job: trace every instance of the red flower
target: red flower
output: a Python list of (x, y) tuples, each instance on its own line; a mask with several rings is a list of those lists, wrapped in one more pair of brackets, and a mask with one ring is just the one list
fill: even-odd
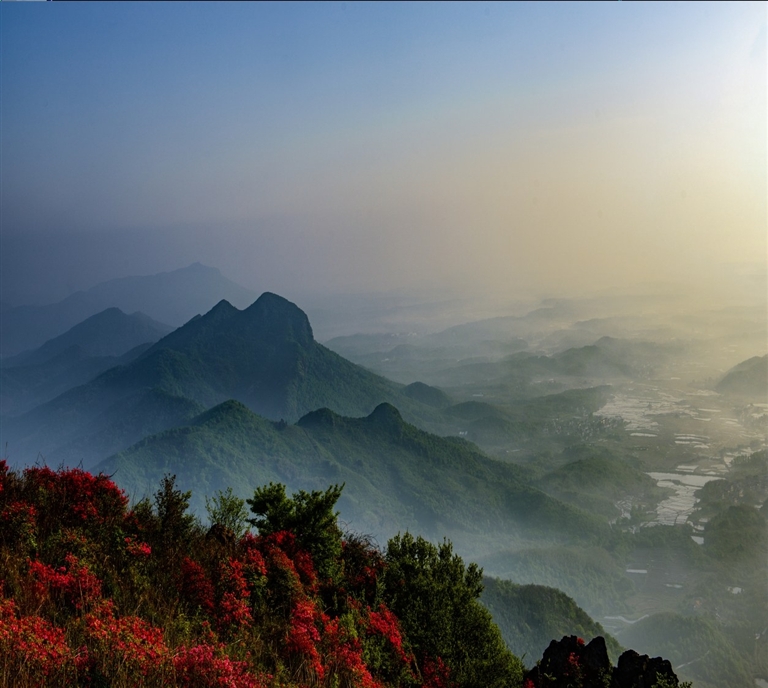
[(424, 681), (423, 688), (450, 688), (454, 685), (450, 680), (450, 670), (439, 656), (435, 659), (427, 657), (424, 662), (423, 675)]
[(123, 671), (137, 672), (144, 676), (156, 675), (164, 673), (169, 654), (168, 649), (164, 642), (162, 629), (154, 627), (142, 619), (132, 616), (116, 618), (114, 614), (114, 606), (111, 601), (106, 601), (85, 617), (86, 636), (93, 649), (94, 660), (103, 673)]
[(37, 616), (19, 617), (15, 603), (11, 600), (0, 599), (0, 654), (7, 671), (18, 678), (24, 675), (32, 681), (37, 676), (40, 684), (47, 682), (42, 677), (50, 679), (56, 676), (61, 678), (72, 671), (77, 663), (77, 656), (67, 644), (64, 630)]
[(309, 600), (302, 600), (297, 603), (292, 610), (287, 638), (287, 648), (289, 652), (297, 654), (309, 663), (309, 668), (318, 680), (322, 680), (324, 673), (324, 667), (321, 661), (317, 646), (320, 640), (320, 635), (317, 627), (318, 617), (318, 612), (314, 603)]

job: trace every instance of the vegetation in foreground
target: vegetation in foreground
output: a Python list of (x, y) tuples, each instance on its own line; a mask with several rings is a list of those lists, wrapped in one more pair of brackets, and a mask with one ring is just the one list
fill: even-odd
[[(586, 663), (595, 640), (586, 647), (573, 636), (574, 650), (563, 655), (569, 639), (551, 645), (539, 669), (524, 677), (522, 662), (507, 649), (487, 610), (477, 601), (482, 589), (482, 572), (474, 563), (466, 567), (447, 541), (438, 546), (406, 533), (393, 538), (382, 553), (363, 537), (341, 533), (333, 510), (342, 488), (286, 496), (284, 485), (272, 484), (255, 490), (248, 515), (244, 502), (227, 490), (207, 503), (212, 526), (206, 530), (188, 511), (190, 494), (177, 491), (173, 477), (165, 477), (152, 503), (147, 499), (129, 508), (127, 497), (108, 477), (74, 469), (27, 468), (20, 474), (9, 470), (5, 462), (0, 462), (0, 686), (183, 686), (274, 687), (279, 686), (473, 688), (512, 686), (589, 686), (593, 678)], [(624, 654), (617, 669), (601, 667), (599, 685), (634, 686), (643, 671), (658, 685), (678, 685), (675, 675), (645, 661), (631, 663), (629, 678), (620, 678)]]

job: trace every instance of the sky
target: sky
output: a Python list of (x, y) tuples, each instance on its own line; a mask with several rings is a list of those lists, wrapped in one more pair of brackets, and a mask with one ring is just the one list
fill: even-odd
[(50, 302), (109, 278), (176, 269), (200, 260), (255, 291), (271, 290), (285, 295), (414, 292), (518, 296), (630, 291), (637, 285), (657, 282), (691, 289), (726, 288), (729, 275), (765, 268), (767, 258), (766, 3), (299, 3), (1, 3), (0, 8), (0, 297), (12, 305)]

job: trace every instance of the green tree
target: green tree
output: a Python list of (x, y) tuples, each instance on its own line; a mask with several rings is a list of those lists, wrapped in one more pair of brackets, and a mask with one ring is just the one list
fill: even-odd
[(188, 544), (196, 527), (196, 520), (193, 514), (188, 513), (191, 491), (182, 492), (175, 487), (176, 475), (165, 475), (162, 480), (161, 487), (155, 495), (155, 503), (157, 511), (160, 539), (167, 551), (172, 553)]
[(220, 525), (232, 531), (238, 540), (245, 534), (248, 524), (248, 512), (245, 507), (245, 501), (234, 494), (230, 486), (223, 493), (220, 489), (212, 498), (205, 497), (205, 507), (210, 523)]
[(336, 520), (338, 515), (333, 509), (341, 494), (344, 485), (334, 485), (323, 491), (308, 492), (300, 490), (294, 494), (292, 498), (287, 498), (284, 484), (270, 483), (255, 490), (253, 499), (246, 500), (252, 512), (256, 517), (248, 521), (251, 525), (255, 526), (262, 535), (283, 531), (290, 531), (295, 535), (297, 543), (311, 554), (316, 568), (321, 578), (334, 577), (342, 551), (342, 535)]
[(482, 606), (478, 599), (482, 590), (482, 571), (474, 562), (465, 568), (462, 558), (453, 554), (452, 543), (445, 541), (438, 547), (421, 538), (406, 534), (397, 536), (388, 542), (385, 558), (387, 566), (384, 573), (385, 595), (391, 609), (397, 615), (418, 659), (422, 662), (440, 657), (450, 669), (450, 679), (462, 688), (507, 688), (522, 683), (523, 664), (507, 648), (497, 627), (493, 624), (490, 613)]

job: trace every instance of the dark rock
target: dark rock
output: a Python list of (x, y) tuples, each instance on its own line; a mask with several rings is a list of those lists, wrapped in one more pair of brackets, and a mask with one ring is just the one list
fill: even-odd
[(651, 658), (647, 655), (640, 655), (633, 650), (628, 650), (620, 656), (617, 667), (614, 671), (611, 688), (652, 688), (660, 678), (664, 678), (672, 686), (678, 686), (679, 682), (670, 662), (659, 657)]
[(585, 646), (584, 641), (576, 636), (566, 636), (560, 641), (553, 640), (545, 651), (541, 662), (526, 674), (526, 687), (530, 685), (534, 688), (572, 688), (576, 686), (583, 688), (605, 688), (605, 680), (611, 673), (611, 665), (607, 652), (604, 638), (598, 636)]

